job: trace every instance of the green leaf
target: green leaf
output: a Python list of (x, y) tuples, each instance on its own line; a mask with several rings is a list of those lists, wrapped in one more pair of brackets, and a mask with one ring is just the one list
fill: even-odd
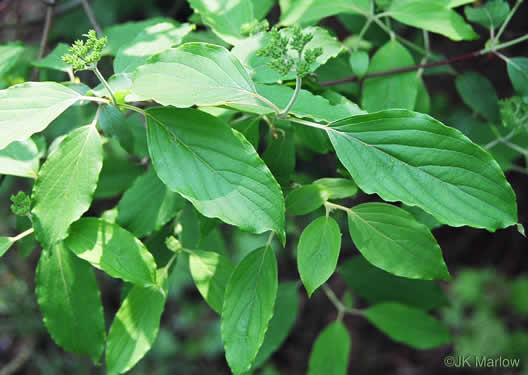
[(278, 285), (277, 265), (273, 250), (268, 247), (263, 247), (248, 254), (237, 266), (227, 284), (221, 318), (222, 335), (227, 361), (234, 374), (242, 374), (248, 371), (251, 367), (264, 340), (269, 322), (273, 314)]
[(225, 291), (228, 281), (234, 269), (234, 267), (228, 258), (214, 252), (198, 250), (193, 250), (189, 257), (189, 266), (194, 282), (200, 293), (213, 310), (220, 314), (222, 309)]
[[(396, 108), (413, 109), (415, 105), (418, 89), (419, 80), (415, 72), (408, 72), (399, 74), (370, 78), (364, 82), (363, 87), (361, 106), (368, 112), (373, 112), (385, 109)], [(415, 63), (412, 56), (405, 47), (395, 40), (391, 40), (381, 47), (374, 55), (368, 69), (369, 74), (392, 69), (396, 69), (414, 65)]]
[(293, 129), (289, 128), (281, 129), (276, 134), (276, 138), (270, 135), (268, 145), (262, 156), (263, 160), (269, 168), (279, 183), (284, 186), (289, 184), (290, 180), (290, 175), (294, 172), (296, 160), (295, 150), (294, 135)]
[(355, 51), (350, 53), (349, 62), (351, 68), (353, 72), (356, 76), (360, 78), (364, 76), (367, 72), (369, 67), (369, 54), (365, 51)]
[(431, 108), (431, 99), (426, 87), (422, 78), (419, 78), (418, 88), (417, 93), (415, 105), (414, 107), (415, 111), (423, 113), (429, 113)]
[(322, 178), (315, 181), (311, 184), (319, 186), (326, 190), (328, 200), (341, 199), (349, 198), (355, 196), (358, 192), (358, 188), (356, 184), (350, 179), (338, 178)]
[(141, 242), (129, 232), (125, 230), (118, 225), (109, 223), (101, 219), (93, 218), (84, 218), (71, 225), (68, 238), (64, 242), (65, 246), (79, 257), (89, 262), (95, 267), (102, 270), (111, 276), (135, 284), (144, 286), (156, 284), (156, 265), (152, 256)]
[(10, 237), (0, 237), (0, 257), (2, 257), (10, 248), (14, 243), (13, 239)]
[(335, 321), (327, 326), (318, 336), (312, 348), (309, 360), (308, 371), (308, 375), (319, 375), (323, 374), (330, 375), (346, 375), (348, 366), (350, 350), (350, 343), (351, 339), (347, 329), (341, 321)]
[[(351, 68), (346, 54), (342, 54), (337, 57), (328, 61), (325, 65), (322, 66), (314, 72), (320, 82), (330, 81), (348, 78), (354, 74)], [(360, 91), (360, 82), (349, 82), (343, 84), (332, 86), (332, 92), (337, 93), (343, 93), (356, 98), (359, 97)], [(355, 42), (353, 37), (344, 41), (345, 46), (349, 48), (356, 48), (356, 44), (360, 44), (360, 42)], [(354, 25), (357, 20), (361, 20), (361, 16), (353, 16), (348, 16), (353, 19)], [(362, 48), (367, 49), (371, 49), (371, 44)], [(359, 30), (355, 31), (356, 34)]]
[(0, 45), (0, 81), (4, 78), (3, 76), (9, 72), (15, 65), (16, 67), (17, 62), (24, 52), (25, 49), (22, 43), (18, 42), (14, 42), (3, 45)]
[(0, 174), (31, 178), (36, 179), (39, 167), (39, 152), (34, 141), (30, 139), (22, 141), (16, 141), (11, 143), (5, 148), (0, 151)]
[(43, 250), (36, 271), (36, 292), (38, 303), (42, 312), (44, 323), (54, 341), (60, 346), (69, 351), (90, 356), (94, 362), (98, 361), (104, 349), (105, 333), (104, 314), (99, 289), (91, 266), (74, 255), (60, 243)]
[(251, 22), (256, 18), (254, 11), (253, 2), (250, 0), (188, 0), (191, 7), (200, 14), (202, 21), (208, 26), (222, 39), (229, 43), (234, 44), (239, 40), (243, 38), (241, 31), (241, 26)]
[(154, 231), (158, 231), (165, 224), (175, 217), (184, 205), (184, 201), (178, 194), (171, 191), (166, 186), (157, 176), (153, 167), (145, 174), (137, 178), (136, 180), (124, 194), (118, 205), (118, 212), (117, 223), (123, 227), (129, 230), (139, 238), (145, 237)]
[(524, 96), (528, 96), (528, 57), (515, 57), (507, 59), (507, 71), (513, 86), (516, 91), (520, 94)]
[(129, 370), (149, 351), (157, 336), (159, 328), (161, 316), (163, 312), (167, 293), (167, 275), (164, 269), (160, 269), (157, 278), (162, 288), (156, 286), (144, 287), (137, 285), (132, 288), (122, 303), (113, 321), (108, 335), (106, 351), (106, 358), (107, 374), (112, 375), (120, 374)]
[(440, 346), (450, 342), (450, 336), (448, 330), (437, 320), (420, 309), (411, 307), (396, 303), (381, 303), (373, 306), (364, 311), (364, 315), (369, 321), (395, 341), (404, 343), (418, 349), (428, 349)]
[(345, 166), (360, 189), (368, 194), (377, 193), (384, 201), (401, 201), (409, 205), (419, 206), (442, 223), (454, 226), (466, 225), (493, 230), (510, 226), (518, 222), (515, 195), (496, 162), (486, 151), (474, 144), (457, 130), (447, 127), (429, 116), (404, 110), (389, 110), (372, 114), (357, 116), (333, 123), (327, 128), (327, 132), (340, 160)]
[(37, 238), (45, 248), (65, 238), (70, 225), (79, 218), (90, 207), (102, 164), (102, 150), (101, 139), (95, 127), (89, 125), (77, 129), (70, 133), (57, 147), (50, 155), (40, 170), (37, 181), (34, 186), (32, 196), (33, 203), (32, 216)]
[(172, 46), (180, 44), (185, 36), (194, 29), (194, 25), (188, 24), (179, 24), (173, 21), (171, 22), (161, 22), (147, 27), (132, 40), (119, 48), (114, 61), (114, 73), (131, 73), (135, 71), (137, 67), (146, 63), (149, 57), (165, 50)]
[(257, 151), (260, 139), (260, 117), (255, 117), (242, 121), (238, 121), (232, 125), (233, 129), (234, 129), (243, 134), (245, 138), (249, 141)]
[(422, 279), (426, 280), (437, 279), (450, 280), (450, 276), (442, 256), (442, 251), (428, 228), (423, 224), (417, 222), (411, 214), (398, 207), (384, 203), (367, 203), (356, 206), (348, 211), (348, 220), (350, 235), (354, 243), (358, 249), (368, 261), (377, 267), (395, 275), (415, 279)]
[(134, 139), (134, 155), (142, 159), (148, 157), (148, 150), (146, 132), (145, 120), (143, 116), (138, 113), (135, 113), (126, 118)]
[[(176, 48), (170, 49), (152, 58), (149, 63), (138, 68), (133, 80), (132, 90), (137, 99), (152, 99), (164, 105), (172, 105), (176, 107), (189, 107), (193, 105), (206, 106), (216, 106), (225, 105), (239, 110), (262, 114), (270, 114), (285, 108), (293, 93), (293, 89), (279, 85), (261, 85), (255, 86), (248, 73), (234, 56), (223, 47), (202, 43), (188, 43)], [(332, 121), (356, 114), (363, 113), (357, 106), (350, 102), (332, 106), (327, 99), (314, 95), (302, 89), (290, 113), (300, 117), (308, 117), (318, 121)]]
[(284, 282), (279, 284), (276, 299), (273, 316), (269, 323), (269, 327), (266, 333), (265, 338), (256, 358), (254, 366), (256, 368), (264, 364), (273, 353), (278, 350), (289, 335), (296, 321), (299, 310), (299, 297), (297, 291), (297, 282)]
[(305, 185), (290, 192), (286, 197), (285, 203), (286, 205), (286, 210), (289, 214), (296, 215), (304, 215), (314, 211), (323, 205), (328, 198), (328, 193), (326, 189), (320, 185)]
[(132, 92), (144, 99), (152, 99), (163, 105), (172, 105), (179, 108), (195, 105), (215, 106), (236, 104), (247, 106), (268, 106), (262, 102), (248, 73), (241, 64), (226, 48), (212, 44), (200, 43), (186, 43), (176, 48), (172, 48), (152, 57), (148, 63), (138, 68), (133, 79)]
[(184, 43), (194, 42), (214, 44), (228, 48), (232, 45), (219, 38), (211, 29), (206, 29), (204, 30), (194, 31), (188, 34), (184, 39)]
[[(103, 146), (104, 155), (103, 162), (103, 166), (94, 196), (95, 199), (106, 199), (116, 197), (120, 195), (128, 189), (138, 177), (144, 173), (144, 168), (140, 165), (113, 139), (109, 139)], [(142, 136), (146, 138), (146, 128)]]
[(276, 1), (277, 0), (252, 0), (252, 2), (254, 13), (256, 19), (259, 20), (265, 17), (269, 12), (274, 5)]
[(192, 202), (199, 212), (207, 217), (215, 217), (253, 233), (260, 233), (270, 230), (275, 231), (284, 243), (285, 238), (284, 221), (284, 201), (280, 187), (268, 169), (248, 141), (222, 121), (206, 113), (192, 109), (152, 108), (148, 110), (148, 141), (150, 154), (158, 176), (170, 189), (179, 193), (185, 198)]
[(104, 29), (104, 34), (108, 39), (107, 43), (102, 53), (106, 55), (115, 55), (123, 46), (127, 45), (148, 28), (154, 25), (162, 23), (174, 23), (174, 20), (168, 18), (158, 17), (154, 17), (141, 21), (124, 23), (113, 25), (110, 27)]
[(297, 259), (299, 274), (310, 298), (316, 289), (327, 281), (334, 272), (337, 264), (341, 247), (341, 233), (337, 223), (332, 217), (319, 217), (305, 228), (300, 237), (297, 250)]
[(477, 23), (489, 29), (499, 27), (506, 19), (510, 11), (510, 7), (508, 3), (502, 0), (488, 0), (483, 6), (479, 7), (466, 6), (464, 9), (465, 14), (468, 20), (472, 22)]
[(431, 230), (435, 229), (443, 225), (437, 221), (434, 217), (420, 208), (416, 206), (410, 206), (403, 204), (401, 208), (405, 210), (411, 214), (417, 221), (424, 224)]
[(26, 139), (35, 133), (41, 131), (47, 127), (49, 123), (57, 117), (81, 97), (76, 91), (54, 82), (30, 82), (16, 85), (4, 90), (0, 90), (0, 149), (2, 149), (14, 141), (21, 141)]
[(305, 146), (311, 151), (321, 154), (326, 154), (333, 150), (333, 148), (328, 137), (326, 133), (322, 132), (317, 129), (309, 127), (298, 126), (295, 130), (295, 134), (297, 139), (298, 144)]
[(96, 113), (96, 107), (91, 105), (73, 105), (67, 109), (54, 120), (50, 124), (42, 133), (45, 137), (49, 145), (48, 152), (51, 152), (53, 143), (58, 143), (57, 138), (61, 138), (68, 133), (79, 127), (83, 126), (92, 122)]
[(112, 105), (103, 105), (99, 117), (98, 124), (106, 136), (114, 139), (129, 153), (133, 154), (134, 150), (134, 137), (130, 126), (123, 112), (122, 112), (116, 107)]
[[(295, 73), (293, 72), (284, 76), (269, 67), (269, 63), (272, 59), (271, 57), (261, 56), (257, 56), (257, 51), (268, 44), (270, 37), (269, 33), (259, 33), (243, 40), (237, 43), (231, 51), (249, 71), (253, 80), (260, 83), (274, 83), (280, 80), (295, 79)], [(323, 54), (317, 58), (316, 62), (310, 66), (310, 71), (313, 71), (325, 63), (331, 58), (335, 57), (345, 49), (341, 43), (325, 29), (320, 27), (308, 27), (302, 31), (313, 35), (312, 39), (304, 49), (323, 48)], [(290, 54), (292, 58), (296, 58), (298, 52), (291, 50)], [(286, 33), (286, 30), (281, 33)]]
[(69, 53), (70, 46), (64, 43), (58, 43), (54, 50), (45, 57), (39, 60), (33, 61), (32, 65), (37, 67), (41, 69), (49, 69), (56, 70), (64, 72), (72, 72), (72, 67), (68, 64), (62, 60), (62, 56)]
[(354, 256), (349, 259), (339, 267), (339, 272), (350, 288), (356, 293), (371, 303), (390, 302), (397, 302), (426, 310), (429, 310), (443, 305), (447, 305), (448, 301), (442, 290), (436, 282), (428, 280), (418, 280), (395, 276), (372, 265), (362, 256)]
[(499, 115), (498, 98), (495, 89), (490, 81), (482, 75), (476, 72), (468, 72), (458, 76), (457, 77), (455, 82), (457, 91), (463, 100), (465, 104), (469, 106), (472, 110), (482, 115), (490, 121), (497, 123), (500, 117)]
[(459, 7), (459, 6), (475, 2), (475, 0), (447, 0), (447, 6), (448, 8), (452, 8)]
[(516, 280), (512, 282), (511, 289), (511, 304), (515, 311), (519, 314), (524, 317), (528, 316), (528, 278), (525, 276), (519, 276)]
[(370, 5), (369, 0), (334, 0), (330, 2), (326, 0), (279, 0), (281, 15), (280, 23), (283, 25), (290, 25), (299, 24), (304, 25), (317, 23), (320, 19), (343, 13), (361, 14), (366, 15), (370, 13)]
[(447, 7), (444, 0), (394, 0), (387, 12), (391, 17), (404, 24), (443, 35), (455, 41), (475, 39), (479, 37), (457, 12)]

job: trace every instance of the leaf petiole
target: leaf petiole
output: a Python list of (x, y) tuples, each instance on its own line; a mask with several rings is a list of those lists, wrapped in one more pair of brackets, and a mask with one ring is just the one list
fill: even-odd
[(34, 232), (34, 228), (31, 228), (21, 233), (14, 237), (9, 237), (10, 241), (14, 242), (13, 243), (30, 235)]

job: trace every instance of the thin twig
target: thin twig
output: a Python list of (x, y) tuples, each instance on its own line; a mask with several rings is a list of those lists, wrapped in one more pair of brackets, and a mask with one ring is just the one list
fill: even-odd
[(323, 284), (322, 287), (323, 290), (329, 299), (334, 305), (338, 311), (338, 320), (341, 320), (344, 314), (347, 313), (352, 315), (356, 315), (361, 316), (364, 314), (360, 310), (346, 307), (339, 299), (332, 290), (332, 289), (325, 284)]
[(495, 45), (493, 48), (491, 47), (486, 48), (478, 52), (482, 55), (485, 54), (489, 52), (492, 52), (512, 46), (528, 40), (528, 34), (525, 34), (525, 35), (509, 41)]
[(13, 359), (0, 369), (0, 375), (11, 375), (16, 373), (31, 357), (33, 353), (34, 349), (34, 342), (31, 340), (25, 340), (20, 346), (20, 348), (17, 354)]
[(495, 40), (499, 41), (499, 39), (509, 23), (511, 19), (517, 10), (518, 8), (524, 0), (518, 0), (514, 6), (509, 13), (506, 19), (503, 23), (498, 32), (496, 35)]
[[(45, 3), (47, 4), (46, 12), (45, 21), (41, 40), (39, 53), (38, 58), (39, 60), (43, 58), (46, 52), (47, 45), (49, 37), (49, 33), (53, 19), (54, 10), (55, 4), (55, 0), (51, 0)], [(32, 78), (33, 82), (37, 80), (39, 74), (39, 70), (36, 66), (33, 71)]]
[(89, 0), (81, 0), (81, 3), (88, 18), (94, 29), (100, 37), (102, 34), (102, 29), (98, 23), (94, 13), (88, 1)]
[[(480, 55), (480, 51), (477, 51), (464, 55), (429, 63), (393, 69), (367, 74), (362, 78), (364, 79), (378, 77), (382, 76), (402, 73), (406, 72), (415, 71), (421, 69), (446, 65), (466, 60), (472, 59)], [(352, 76), (341, 79), (323, 82), (320, 83), (321, 86), (328, 86), (340, 84), (350, 82), (354, 82), (360, 80), (360, 78), (356, 76)]]
[(528, 171), (527, 169), (516, 165), (512, 165), (509, 170), (520, 173), (527, 175), (528, 175)]
[(515, 131), (511, 131), (508, 135), (496, 139), (483, 146), (484, 148), (488, 150), (494, 147), (503, 141), (509, 141), (516, 133)]

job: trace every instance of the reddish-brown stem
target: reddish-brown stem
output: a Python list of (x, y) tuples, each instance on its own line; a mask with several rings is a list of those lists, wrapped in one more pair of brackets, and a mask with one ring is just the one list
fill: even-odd
[(406, 72), (415, 71), (419, 69), (423, 69), (433, 67), (446, 65), (466, 60), (472, 59), (480, 55), (480, 51), (476, 51), (465, 55), (455, 57), (434, 62), (405, 67), (401, 68), (393, 69), (367, 74), (362, 78), (355, 76), (348, 77), (341, 79), (329, 81), (321, 82), (319, 86), (328, 86), (351, 82), (359, 81), (360, 79), (364, 79), (402, 73)]

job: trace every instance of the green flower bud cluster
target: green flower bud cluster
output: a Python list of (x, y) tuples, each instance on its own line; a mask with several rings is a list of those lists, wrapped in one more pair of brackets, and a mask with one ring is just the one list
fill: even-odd
[(268, 20), (265, 19), (261, 21), (259, 21), (256, 19), (251, 22), (245, 24), (241, 26), (240, 31), (243, 36), (248, 36), (256, 34), (260, 32), (267, 31), (269, 28), (269, 24)]
[(303, 77), (311, 73), (311, 65), (315, 63), (316, 59), (321, 56), (323, 52), (322, 48), (318, 47), (318, 48), (309, 49), (305, 51), (304, 56), (304, 60), (300, 60), (297, 66), (297, 75)]
[(79, 40), (75, 41), (69, 51), (72, 54), (67, 54), (62, 57), (63, 61), (71, 65), (75, 71), (93, 69), (102, 56), (102, 51), (107, 42), (107, 38), (105, 37), (98, 39), (95, 31), (91, 29), (88, 33), (83, 35), (87, 38), (86, 42)]
[[(323, 52), (321, 48), (305, 49), (306, 45), (312, 40), (313, 34), (303, 32), (301, 28), (297, 26), (290, 27), (282, 30), (282, 33), (276, 25), (269, 32), (269, 41), (267, 45), (257, 51), (257, 56), (267, 56), (273, 58), (269, 63), (270, 68), (278, 72), (282, 75), (286, 75), (292, 71), (295, 71), (296, 75), (302, 78), (311, 72), (311, 66)], [(293, 57), (288, 53), (290, 49), (296, 51), (298, 57)]]
[(528, 97), (521, 97), (515, 96), (510, 98), (499, 101), (499, 106), (503, 124), (507, 127), (515, 128), (521, 130), (528, 131)]
[(23, 216), (27, 215), (30, 211), (31, 207), (31, 201), (29, 196), (27, 196), (25, 192), (21, 191), (19, 191), (17, 195), (12, 195), (10, 199), (13, 203), (11, 206), (11, 209), (14, 214), (18, 216)]
[(304, 34), (299, 26), (293, 26), (291, 29), (291, 37), (290, 44), (291, 48), (301, 53), (304, 48), (313, 38), (313, 34), (308, 33)]

